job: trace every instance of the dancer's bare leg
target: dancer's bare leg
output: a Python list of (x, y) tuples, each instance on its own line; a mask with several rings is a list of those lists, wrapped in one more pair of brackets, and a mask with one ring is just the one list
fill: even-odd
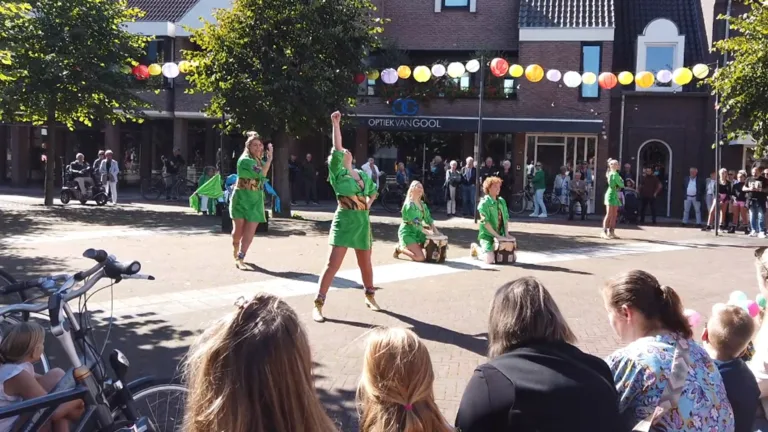
[(356, 250), (355, 251), (357, 262), (361, 272), (361, 276), (365, 292), (365, 305), (374, 311), (380, 311), (381, 309), (375, 299), (375, 290), (373, 282), (373, 270), (371, 260), (372, 250)]
[(322, 308), (325, 302), (326, 296), (334, 278), (340, 267), (347, 252), (347, 247), (331, 246), (326, 265), (318, 281), (318, 293), (314, 301), (313, 320), (324, 323), (325, 319), (322, 313)]
[(240, 248), (240, 252), (242, 252), (244, 256), (248, 251), (253, 240), (259, 223), (255, 222), (246, 222), (244, 226), (243, 234)]
[(240, 244), (243, 237), (245, 223), (246, 223), (244, 219), (234, 219), (233, 221), (232, 238), (233, 252), (233, 256), (236, 260), (240, 249)]
[(412, 260), (416, 262), (423, 262), (427, 259), (424, 255), (422, 246), (417, 243), (413, 243), (415, 244), (411, 244), (404, 248), (399, 247), (398, 252), (408, 257)]

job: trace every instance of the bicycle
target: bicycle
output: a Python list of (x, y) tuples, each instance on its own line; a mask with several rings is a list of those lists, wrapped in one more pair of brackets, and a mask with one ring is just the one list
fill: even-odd
[(166, 180), (172, 175), (162, 174), (154, 174), (151, 178), (142, 180), (141, 189), (141, 193), (143, 198), (150, 201), (157, 200), (168, 190), (173, 195), (184, 200), (188, 199), (194, 191), (198, 189), (198, 185), (180, 174), (176, 175), (176, 179), (169, 189), (166, 186)]
[(405, 195), (400, 186), (395, 184), (396, 185), (385, 184), (380, 194), (380, 201), (385, 210), (391, 213), (397, 213), (401, 212), (402, 206), (405, 199)]
[[(32, 414), (29, 418), (17, 420), (14, 430), (26, 432), (38, 431), (50, 419), (54, 411), (59, 405), (74, 400), (84, 400), (85, 411), (74, 430), (80, 432), (135, 432), (139, 431), (166, 432), (181, 430), (176, 421), (182, 418), (187, 391), (185, 387), (168, 380), (144, 377), (125, 384), (125, 379), (130, 365), (125, 355), (115, 348), (108, 358), (116, 380), (109, 378), (101, 355), (107, 343), (109, 331), (100, 352), (96, 350), (92, 336), (92, 329), (87, 311), (88, 296), (84, 299), (78, 320), (69, 305), (68, 301), (85, 296), (100, 279), (107, 277), (117, 284), (124, 279), (136, 279), (155, 280), (152, 276), (139, 274), (141, 267), (140, 262), (122, 263), (102, 250), (87, 249), (82, 256), (98, 262), (91, 269), (71, 275), (55, 275), (12, 284), (0, 289), (0, 294), (22, 293), (27, 290), (39, 289), (48, 294), (48, 302), (40, 304), (16, 304), (0, 308), (0, 316), (18, 313), (39, 313), (48, 309), (51, 332), (61, 344), (73, 367), (48, 395), (20, 402), (0, 409), (0, 419), (27, 414)], [(139, 403), (149, 403), (151, 398), (164, 392), (170, 394), (164, 408), (171, 408), (171, 401), (177, 402), (175, 415), (161, 423), (157, 420), (156, 411), (150, 406), (147, 410), (139, 409)], [(79, 289), (72, 289), (79, 283), (83, 284)], [(172, 422), (172, 427), (168, 428), (168, 422)]]
[[(531, 210), (533, 207), (534, 197), (530, 185), (526, 185), (523, 191), (516, 193), (510, 198), (510, 202), (508, 203), (510, 212), (514, 214), (520, 214), (527, 210)], [(561, 203), (558, 197), (551, 193), (545, 193), (543, 199), (546, 210), (548, 215), (553, 215), (558, 214), (561, 210)]]

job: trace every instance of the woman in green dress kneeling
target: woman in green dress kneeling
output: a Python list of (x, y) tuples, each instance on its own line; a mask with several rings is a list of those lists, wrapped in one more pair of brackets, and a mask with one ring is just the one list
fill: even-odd
[(408, 190), (402, 209), (402, 220), (398, 232), (398, 236), (399, 244), (395, 246), (394, 258), (399, 258), (400, 254), (406, 255), (414, 261), (423, 263), (426, 259), (423, 250), (424, 245), (427, 239), (427, 235), (425, 229), (434, 234), (438, 234), (428, 206), (423, 202), (424, 190), (422, 184), (418, 181), (412, 181)]
[(264, 206), (264, 186), (271, 164), (273, 156), (273, 149), (270, 143), (266, 151), (266, 162), (264, 158), (264, 145), (259, 135), (255, 132), (248, 132), (244, 150), (237, 163), (237, 173), (238, 179), (230, 203), (230, 216), (233, 222), (232, 241), (236, 266), (242, 270), (244, 266), (243, 261), (252, 242), (259, 223), (266, 222)]
[(377, 196), (376, 184), (361, 170), (353, 169), (353, 157), (342, 145), (342, 138), (340, 126), (341, 114), (337, 111), (331, 115), (333, 130), (333, 149), (329, 161), (329, 180), (338, 201), (338, 206), (333, 219), (329, 236), (330, 250), (327, 263), (319, 280), (319, 291), (314, 302), (313, 319), (318, 322), (324, 322), (323, 308), (329, 288), (349, 248), (354, 249), (362, 277), (365, 293), (365, 305), (373, 311), (381, 311), (375, 299), (375, 289), (373, 285), (373, 272), (371, 260), (372, 234), (369, 213), (370, 208)]
[(495, 241), (514, 241), (514, 239), (508, 235), (508, 221), (509, 217), (507, 204), (503, 197), (499, 197), (502, 184), (502, 180), (498, 177), (487, 177), (482, 186), (484, 194), (477, 208), (480, 219), (478, 238), (478, 243), (471, 244), (471, 255), (477, 258), (481, 252), (485, 255), (485, 262), (488, 264), (495, 264), (496, 260)]

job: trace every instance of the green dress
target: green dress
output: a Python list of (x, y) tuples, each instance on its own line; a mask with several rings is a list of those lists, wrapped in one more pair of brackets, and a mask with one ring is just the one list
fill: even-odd
[(604, 202), (606, 206), (621, 206), (618, 194), (619, 190), (623, 188), (624, 184), (623, 180), (618, 172), (612, 172), (608, 177), (608, 188), (605, 194), (605, 198)]
[(363, 183), (362, 187), (353, 179), (348, 170), (343, 167), (342, 163), (345, 152), (334, 150), (329, 165), (329, 181), (337, 198), (338, 206), (333, 219), (329, 235), (329, 245), (360, 250), (370, 250), (372, 246), (372, 231), (366, 202), (366, 198), (374, 195), (378, 192), (375, 183), (361, 170), (356, 170)]
[(230, 204), (230, 216), (232, 220), (240, 219), (244, 219), (248, 222), (262, 223), (266, 222), (264, 207), (264, 185), (266, 178), (263, 173), (263, 162), (252, 158), (245, 152), (238, 160), (237, 165), (237, 173), (238, 179)]
[(494, 236), (485, 226), (486, 222), (493, 226), (498, 234), (502, 236), (507, 236), (507, 224), (509, 216), (506, 201), (500, 197), (494, 200), (490, 195), (485, 195), (480, 201), (478, 208), (480, 219), (478, 238), (479, 244), (482, 250), (486, 252), (494, 252)]
[(402, 208), (402, 221), (399, 227), (398, 232), (399, 243), (403, 247), (413, 244), (423, 245), (426, 241), (426, 236), (422, 230), (423, 226), (427, 227), (433, 224), (433, 220), (428, 207), (423, 201), (421, 204), (422, 208), (420, 210), (419, 205), (411, 201), (407, 201)]

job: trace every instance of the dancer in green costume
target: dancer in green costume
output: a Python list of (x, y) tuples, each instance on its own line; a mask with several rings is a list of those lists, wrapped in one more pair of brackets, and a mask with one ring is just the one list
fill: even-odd
[(232, 241), (234, 254), (237, 268), (244, 268), (243, 261), (252, 241), (259, 223), (266, 222), (264, 207), (264, 185), (272, 162), (273, 152), (271, 143), (266, 151), (266, 161), (264, 161), (264, 146), (262, 140), (256, 132), (248, 132), (244, 150), (237, 163), (237, 173), (238, 179), (230, 203), (230, 216), (233, 222)]
[(482, 184), (484, 195), (478, 205), (478, 212), (480, 219), (478, 238), (478, 243), (473, 243), (470, 248), (470, 252), (473, 257), (477, 257), (480, 253), (484, 254), (486, 263), (491, 264), (496, 263), (495, 240), (515, 240), (509, 236), (508, 227), (508, 223), (509, 217), (507, 204), (503, 197), (499, 196), (503, 181), (498, 177), (487, 177)]
[(406, 255), (414, 261), (419, 262), (424, 262), (426, 258), (423, 251), (423, 247), (427, 239), (425, 229), (430, 231), (433, 234), (439, 234), (436, 228), (427, 204), (423, 201), (424, 191), (422, 184), (418, 181), (413, 181), (410, 185), (401, 211), (402, 215), (402, 221), (398, 230), (398, 236), (399, 244), (395, 246), (394, 258), (399, 258), (400, 254)]
[(622, 203), (619, 199), (619, 191), (624, 187), (624, 183), (619, 172), (619, 162), (615, 159), (609, 159), (608, 164), (608, 169), (606, 174), (608, 185), (605, 195), (606, 215), (603, 222), (603, 231), (600, 236), (605, 239), (619, 239), (615, 234), (615, 229), (618, 216), (618, 210)]
[(325, 322), (322, 311), (328, 291), (335, 275), (339, 269), (348, 249), (354, 249), (362, 277), (365, 293), (365, 305), (375, 312), (381, 310), (375, 300), (375, 289), (373, 285), (373, 271), (371, 261), (372, 236), (369, 211), (377, 195), (375, 183), (361, 170), (354, 169), (352, 155), (343, 147), (340, 125), (341, 114), (337, 111), (331, 115), (333, 130), (333, 149), (329, 161), (329, 181), (335, 193), (338, 203), (329, 234), (330, 251), (327, 264), (319, 280), (319, 292), (314, 302), (313, 319), (318, 322)]

